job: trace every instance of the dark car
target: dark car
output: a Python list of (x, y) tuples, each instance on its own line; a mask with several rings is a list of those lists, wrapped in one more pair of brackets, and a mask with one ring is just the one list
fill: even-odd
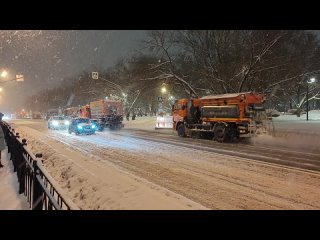
[(96, 130), (99, 131), (103, 131), (104, 129), (104, 127), (105, 123), (100, 119), (91, 119), (90, 121), (96, 126)]
[(94, 134), (95, 134), (96, 129), (96, 125), (92, 124), (92, 123), (89, 118), (76, 118), (72, 119), (68, 129), (69, 134), (71, 134), (73, 131), (76, 135), (83, 134), (89, 135)]

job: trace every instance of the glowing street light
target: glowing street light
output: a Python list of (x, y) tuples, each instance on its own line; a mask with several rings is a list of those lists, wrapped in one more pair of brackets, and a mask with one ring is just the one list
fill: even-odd
[(314, 77), (308, 80), (307, 81), (307, 92), (306, 96), (307, 100), (307, 105), (306, 118), (307, 122), (309, 119), (309, 114), (308, 116), (309, 106), (309, 98), (308, 100), (309, 96), (309, 84), (314, 83), (316, 80)]
[[(4, 81), (2, 81), (2, 83), (7, 82), (15, 81), (19, 82), (23, 82), (24, 80), (24, 75), (20, 74), (16, 75), (15, 74), (15, 78), (10, 80)], [(3, 78), (7, 78), (9, 74), (6, 70), (2, 70), (0, 73), (0, 77)]]
[(307, 82), (310, 83), (314, 83), (316, 79), (314, 77), (312, 78)]
[(2, 79), (3, 78), (7, 77), (8, 73), (5, 69), (4, 71), (2, 71), (0, 75), (1, 75)]
[(166, 93), (167, 91), (165, 87), (162, 87), (161, 90), (162, 93)]
[(18, 74), (20, 75), (16, 75), (16, 81), (21, 82), (25, 81), (24, 80), (24, 75)]

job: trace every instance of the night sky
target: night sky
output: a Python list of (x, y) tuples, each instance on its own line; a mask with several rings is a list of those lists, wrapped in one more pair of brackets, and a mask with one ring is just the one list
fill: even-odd
[(13, 30), (8, 31), (0, 30), (0, 70), (6, 69), (10, 74), (7, 79), (0, 78), (1, 82), (12, 79), (17, 74), (23, 74), (25, 77), (25, 82), (10, 82), (0, 84), (3, 89), (0, 96), (0, 111), (12, 111), (19, 107), (23, 106), (23, 100), (41, 89), (59, 85), (64, 78), (74, 76), (84, 70), (90, 70), (96, 67), (102, 69), (106, 69), (111, 66), (119, 60), (119, 58), (129, 56), (142, 48), (141, 40), (146, 37), (146, 31), (140, 30), (67, 30), (60, 31), (54, 30), (21, 30), (17, 31)]
[[(141, 42), (146, 36), (147, 31), (143, 30), (44, 30), (0, 30), (0, 70), (6, 69), (11, 75), (6, 79), (0, 78), (1, 82), (12, 78), (17, 74), (23, 74), (25, 77), (25, 82), (16, 82), (0, 83), (3, 90), (0, 94), (0, 111), (13, 111), (23, 107), (23, 101), (28, 97), (45, 88), (61, 85), (61, 81), (65, 78), (71, 77), (85, 70), (100, 69), (106, 69), (116, 63), (119, 58), (128, 56), (137, 51), (141, 50), (142, 46)], [(320, 31), (316, 30), (311, 30), (319, 36)]]

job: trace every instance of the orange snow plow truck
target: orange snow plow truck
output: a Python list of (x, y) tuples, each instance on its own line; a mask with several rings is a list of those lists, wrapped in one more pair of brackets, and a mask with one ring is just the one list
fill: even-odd
[(123, 127), (122, 120), (123, 122), (123, 105), (121, 101), (109, 100), (103, 100), (99, 100), (93, 101), (86, 105), (81, 107), (71, 107), (64, 110), (64, 115), (74, 118), (75, 117), (80, 117), (93, 119), (97, 120), (102, 127), (108, 127), (111, 129), (118, 129)]
[(197, 138), (204, 137), (212, 138), (217, 141), (222, 142), (230, 140), (238, 140), (242, 137), (249, 137), (253, 136), (259, 132), (258, 130), (263, 128), (265, 132), (268, 124), (265, 122), (272, 120), (266, 116), (263, 104), (266, 100), (264, 95), (251, 92), (245, 92), (243, 93), (225, 94), (219, 95), (207, 96), (195, 99), (182, 99), (176, 100), (175, 104), (172, 106), (173, 116), (173, 129), (177, 132), (180, 137), (184, 137), (188, 136)]
[(90, 102), (89, 106), (86, 107), (87, 111), (90, 111), (89, 116), (89, 118), (101, 120), (105, 127), (109, 127), (111, 129), (118, 129), (122, 127), (123, 127), (122, 120), (123, 122), (123, 105), (121, 101), (109, 100), (99, 100), (91, 102)]

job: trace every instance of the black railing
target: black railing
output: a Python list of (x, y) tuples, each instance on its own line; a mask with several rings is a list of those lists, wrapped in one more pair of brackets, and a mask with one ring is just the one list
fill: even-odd
[(27, 199), (29, 206), (32, 210), (75, 210), (79, 208), (74, 205), (74, 203), (64, 196), (61, 189), (45, 169), (42, 164), (42, 154), (33, 155), (28, 148), (26, 139), (20, 139), (19, 133), (15, 133), (15, 130), (10, 125), (3, 121), (0, 121), (0, 126), (2, 127), (8, 148), (8, 153), (10, 153), (10, 159), (13, 162), (14, 170), (17, 174), (19, 185), (19, 194), (24, 193)]

